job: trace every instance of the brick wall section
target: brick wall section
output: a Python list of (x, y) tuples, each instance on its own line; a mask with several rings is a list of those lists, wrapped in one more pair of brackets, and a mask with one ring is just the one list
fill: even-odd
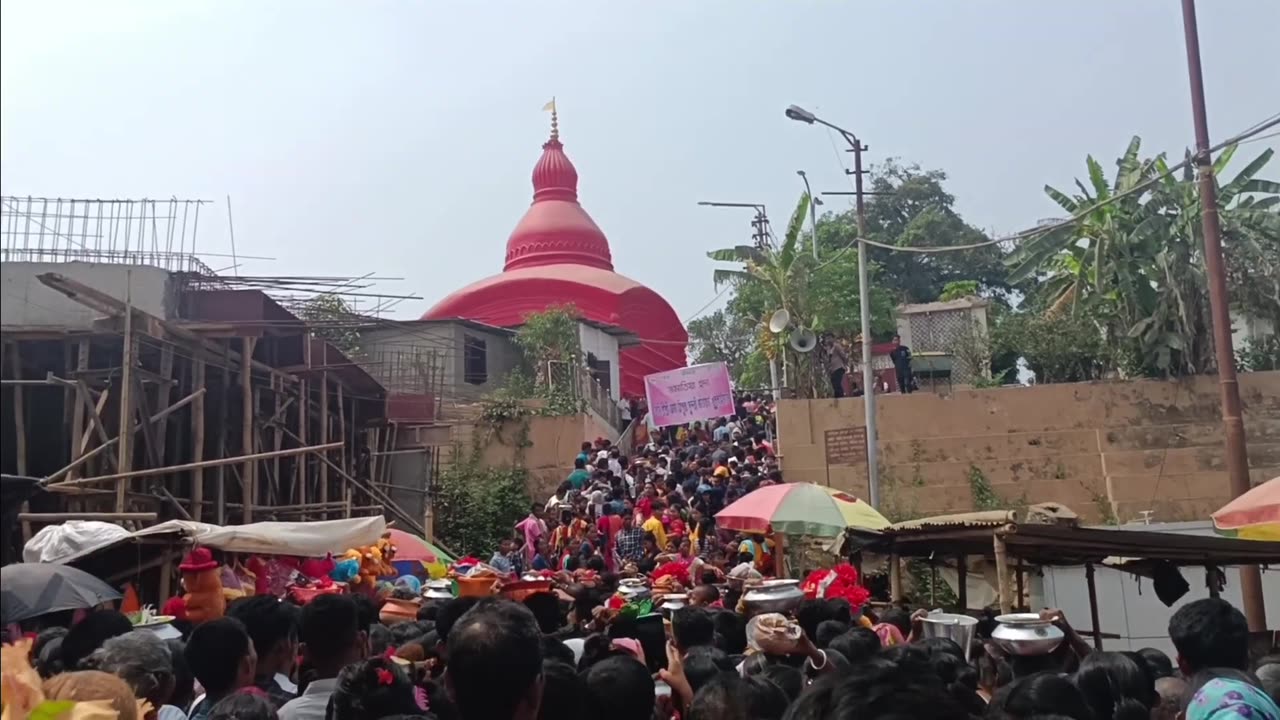
[[(1064, 384), (982, 390), (958, 389), (949, 397), (926, 393), (879, 396), (878, 413), (882, 503), (892, 514), (920, 516), (974, 510), (972, 476), (979, 476), (1007, 505), (1053, 501), (1064, 503), (1088, 521), (1130, 520), (1151, 509), (1155, 521), (1204, 519), (1229, 499), (1216, 377), (1204, 376), (1189, 380)], [(779, 411), (779, 432), (784, 473), (792, 481), (828, 482), (822, 436), (825, 430), (864, 424), (861, 398), (781, 401)], [(1255, 484), (1280, 475), (1280, 371), (1240, 375), (1252, 479)], [(830, 467), (830, 484), (866, 497), (866, 467)]]

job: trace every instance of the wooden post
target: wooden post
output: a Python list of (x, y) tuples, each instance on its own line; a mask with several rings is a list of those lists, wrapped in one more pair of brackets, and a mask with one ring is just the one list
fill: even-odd
[(171, 591), (173, 572), (173, 554), (166, 549), (160, 571), (159, 594), (162, 603), (168, 600), (171, 596)]
[[(206, 367), (203, 358), (193, 359), (192, 390), (201, 392), (192, 407), (192, 448), (191, 457), (194, 462), (202, 462), (205, 442), (205, 409)], [(194, 521), (202, 521), (204, 493), (204, 470), (200, 468), (192, 470), (191, 479), (190, 512)]]
[(372, 486), (379, 487), (378, 480), (378, 470), (380, 458), (382, 454), (380, 444), (381, 428), (375, 427), (369, 429), (366, 436), (370, 451), (369, 464), (369, 479)]
[[(28, 470), (27, 437), (26, 433), (24, 393), (24, 388), (21, 384), (13, 386), (13, 398), (15, 437), (16, 469), (18, 475), (27, 476)], [(18, 341), (8, 344), (11, 368), (14, 379), (22, 380), (22, 371), (21, 360)], [(21, 524), (24, 544), (32, 538), (32, 529), (30, 523), (25, 521)], [(24, 513), (29, 508), (29, 502), (24, 501), (21, 508)]]
[(775, 532), (774, 535), (774, 572), (776, 578), (786, 578), (786, 573), (785, 562), (787, 539), (785, 534)]
[[(105, 444), (108, 440), (102, 414), (106, 406), (110, 392), (110, 387), (103, 390), (96, 404), (92, 403), (90, 390), (84, 380), (78, 378), (76, 381), (79, 388), (79, 396), (88, 416), (88, 421), (100, 443)], [(87, 432), (81, 441), (80, 450), (82, 454), (87, 450), (90, 437)], [(112, 464), (116, 461), (112, 457)]]
[(896, 604), (901, 602), (903, 598), (903, 591), (901, 573), (901, 558), (895, 553), (890, 556), (890, 597), (891, 603)]
[(1015, 558), (1014, 569), (1016, 584), (1016, 594), (1015, 609), (1022, 612), (1024, 597), (1024, 589), (1023, 568), (1021, 562)]
[[(274, 399), (274, 411), (272, 421), (272, 438), (273, 450), (281, 450), (283, 441), (283, 435), (279, 428), (282, 418), (284, 384), (281, 380), (277, 388), (276, 379), (272, 377), (272, 388)], [(280, 459), (272, 459), (272, 470), (273, 482), (278, 503), (287, 503), (290, 498), (284, 491), (284, 485), (280, 473)]]
[(1094, 650), (1102, 651), (1102, 633), (1100, 625), (1095, 576), (1095, 569), (1092, 563), (1085, 564), (1087, 587), (1089, 599), (1091, 620), (1093, 624), (1093, 638)]
[[(88, 398), (80, 397), (85, 388), (82, 383), (77, 382), (72, 400), (74, 404), (71, 433), (71, 453), (70, 462), (73, 463), (81, 458), (85, 450), (83, 441), (85, 436), (85, 429), (84, 424), (86, 420), (85, 407), (91, 404)], [(89, 363), (90, 340), (86, 338), (78, 340), (76, 368), (78, 374), (87, 371)], [(78, 474), (78, 470), (73, 468), (70, 472), (73, 479)]]
[[(76, 404), (74, 395), (75, 389), (72, 383), (65, 383), (63, 387), (62, 418), (62, 430), (65, 435), (70, 436), (73, 413)], [(62, 343), (64, 360), (63, 367), (68, 378), (75, 377), (75, 359), (70, 341), (66, 340)], [(69, 455), (74, 452), (74, 445), (69, 450)]]
[(967, 556), (960, 554), (957, 560), (958, 584), (957, 591), (957, 598), (959, 606), (959, 612), (964, 613), (968, 610), (967, 605)]
[[(174, 351), (173, 345), (168, 342), (163, 342), (161, 350), (160, 366), (159, 373), (164, 382), (159, 383), (157, 401), (155, 408), (156, 412), (162, 412), (170, 405), (172, 397), (172, 385), (170, 381), (173, 373)], [(167, 432), (167, 415), (157, 425), (155, 435), (158, 447), (158, 453), (162, 464), (167, 461), (166, 456)]]
[[(226, 351), (222, 365), (222, 378), (217, 427), (217, 435), (214, 451), (216, 455), (224, 455), (227, 451), (227, 440), (228, 426), (230, 421), (228, 403), (232, 388), (232, 379), (229, 342), (224, 346)], [(226, 525), (226, 467), (218, 466), (215, 478), (215, 523), (221, 525)]]
[[(63, 475), (68, 475), (70, 479), (75, 479), (72, 475), (75, 470), (98, 454), (114, 446), (120, 441), (121, 437), (117, 436), (98, 446), (71, 463), (46, 477), (44, 482), (51, 484), (60, 480)], [(190, 403), (202, 398), (206, 391), (202, 388), (192, 394), (169, 406), (166, 410), (151, 416), (146, 423), (156, 423)], [(140, 431), (144, 423), (140, 422), (133, 425), (132, 432)]]
[(1010, 587), (1006, 545), (998, 529), (993, 535), (994, 554), (997, 573), (998, 587), (998, 600), (1002, 615), (1012, 613), (1012, 593)]
[[(328, 444), (330, 419), (329, 414), (329, 393), (328, 374), (325, 370), (321, 375), (321, 382), (319, 444)], [(319, 469), (319, 501), (326, 504), (329, 499), (329, 482), (328, 465), (322, 464)]]
[(937, 608), (937, 595), (936, 591), (938, 579), (937, 574), (937, 567), (935, 562), (931, 560), (930, 563), (930, 586), (929, 590), (930, 604), (931, 608)]
[(342, 440), (344, 444), (339, 453), (339, 464), (345, 471), (351, 472), (348, 463), (348, 448), (347, 425), (345, 416), (343, 382), (336, 381), (338, 433), (338, 438)]
[[(241, 450), (243, 455), (249, 456), (254, 453), (253, 433), (254, 429), (254, 417), (252, 375), (252, 359), (256, 338), (245, 336), (242, 340), (242, 371), (241, 375), (242, 395), (242, 427)], [(254, 504), (258, 501), (255, 474), (256, 460), (246, 459), (241, 474), (243, 512), (242, 522), (247, 524), (253, 521)]]
[(1219, 584), (1217, 575), (1218, 571), (1217, 567), (1213, 565), (1205, 565), (1205, 571), (1206, 583), (1210, 598), (1219, 599), (1220, 595)]
[[(304, 446), (308, 444), (308, 436), (310, 392), (310, 383), (305, 373), (300, 383), (300, 394), (298, 406), (298, 428), (297, 439), (300, 444)], [(307, 470), (309, 460), (308, 456), (301, 456), (296, 459), (297, 475), (297, 483), (299, 490), (298, 503), (304, 505), (308, 503), (308, 484), (309, 480)], [(304, 363), (308, 370), (311, 366), (311, 337), (309, 332), (305, 332), (302, 336)], [(306, 520), (305, 513), (301, 519)]]
[[(132, 400), (133, 384), (133, 368), (137, 358), (137, 339), (134, 335), (132, 302), (131, 298), (132, 288), (131, 270), (126, 270), (126, 298), (124, 310), (124, 333), (122, 359), (122, 371), (119, 420), (119, 427), (121, 431), (118, 447), (117, 471), (123, 473), (132, 469), (133, 433), (122, 431), (132, 426), (134, 409)], [(127, 493), (130, 483), (127, 477), (116, 483), (115, 512), (125, 512), (127, 503)]]

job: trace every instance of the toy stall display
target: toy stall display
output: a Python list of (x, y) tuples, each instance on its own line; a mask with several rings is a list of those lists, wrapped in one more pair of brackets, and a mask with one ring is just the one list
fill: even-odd
[(205, 547), (196, 547), (189, 552), (178, 567), (182, 576), (184, 617), (193, 623), (197, 624), (222, 617), (225, 612), (227, 600), (223, 592), (223, 587), (219, 570), (220, 564), (213, 557), (212, 551)]

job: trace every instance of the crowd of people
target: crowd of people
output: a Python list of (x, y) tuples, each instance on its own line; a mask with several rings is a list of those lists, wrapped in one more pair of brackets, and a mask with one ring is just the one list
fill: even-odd
[(1188, 602), (1175, 613), (1168, 627), (1177, 658), (1152, 649), (1130, 652), (1091, 652), (1059, 613), (1050, 612), (1069, 640), (1045, 657), (1006, 657), (981, 634), (968, 651), (949, 639), (923, 638), (919, 618), (899, 608), (857, 609), (841, 601), (807, 600), (793, 612), (800, 636), (788, 646), (764, 645), (741, 614), (697, 599), (671, 616), (668, 641), (655, 658), (625, 622), (600, 627), (598, 609), (608, 589), (577, 586), (566, 601), (554, 593), (537, 593), (520, 602), (497, 598), (462, 598), (426, 603), (413, 621), (380, 625), (374, 602), (360, 595), (323, 595), (301, 608), (268, 596), (233, 602), (226, 617), (196, 626), (185, 639), (163, 640), (112, 610), (96, 610), (69, 629), (47, 629), (38, 635), (31, 651), (50, 699), (109, 700), (121, 720), (140, 720), (135, 699), (149, 702), (148, 720), (375, 720), (434, 717), (443, 720), (667, 720), (856, 720), (1000, 718), (1094, 720), (1280, 718), (1280, 657), (1249, 661), (1247, 625), (1240, 611), (1221, 599)]
[(783, 482), (772, 444), (772, 404), (746, 394), (737, 401), (736, 414), (703, 423), (653, 430), (646, 444), (630, 458), (605, 438), (584, 442), (567, 475), (547, 501), (533, 503), (529, 515), (515, 526), (513, 536), (502, 540), (488, 564), (505, 572), (594, 570), (598, 572), (619, 572), (630, 567), (632, 572), (649, 573), (666, 561), (690, 563), (695, 574), (704, 568), (713, 572), (764, 572), (772, 565), (771, 542), (762, 536), (747, 537), (718, 532), (713, 516), (727, 505), (755, 489)]
[[(971, 647), (924, 634), (923, 610), (818, 596), (799, 603), (785, 620), (793, 635), (750, 620), (742, 593), (775, 567), (769, 538), (719, 529), (713, 519), (721, 508), (758, 488), (783, 481), (770, 441), (772, 410), (769, 401), (744, 395), (733, 416), (655, 432), (630, 458), (606, 441), (586, 442), (551, 499), (536, 502), (487, 562), (501, 573), (537, 572), (556, 579), (551, 589), (513, 600), (495, 596), (424, 600), (409, 617), (389, 619), (372, 596), (324, 593), (300, 607), (266, 594), (234, 600), (223, 617), (184, 628), (183, 638), (165, 640), (113, 610), (96, 610), (69, 626), (43, 629), (29, 651), (50, 698), (110, 700), (122, 720), (141, 720), (136, 700), (146, 700), (145, 720), (378, 720), (424, 718), (443, 720), (962, 720), (985, 717), (1003, 720), (1280, 719), (1280, 657), (1250, 658), (1248, 628), (1241, 612), (1220, 598), (1187, 602), (1172, 616), (1168, 630), (1177, 657), (1152, 649), (1129, 652), (1092, 651), (1058, 611), (1044, 611), (1068, 639), (1047, 656), (1008, 656), (991, 639), (994, 621), (982, 621)], [(625, 576), (658, 573), (664, 565), (679, 566), (688, 604), (663, 616), (629, 614), (615, 604)]]

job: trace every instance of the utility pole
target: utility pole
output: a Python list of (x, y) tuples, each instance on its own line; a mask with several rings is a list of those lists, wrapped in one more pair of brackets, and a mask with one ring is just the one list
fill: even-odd
[(858, 235), (858, 260), (860, 319), (862, 334), (861, 348), (864, 419), (866, 428), (869, 499), (873, 508), (880, 508), (880, 498), (878, 476), (878, 438), (876, 422), (876, 402), (874, 376), (872, 364), (872, 347), (870, 306), (863, 180), (862, 152), (868, 148), (855, 137), (849, 138), (854, 158), (856, 223)]
[(854, 169), (845, 173), (855, 176), (855, 186), (858, 246), (860, 318), (862, 341), (862, 368), (864, 416), (867, 450), (868, 493), (870, 504), (879, 510), (878, 451), (876, 421), (876, 400), (871, 348), (872, 342), (864, 200), (867, 193), (863, 188), (862, 152), (869, 149), (853, 133), (825, 120), (798, 106), (792, 105), (785, 109), (786, 118), (812, 125), (817, 123), (836, 131), (845, 139), (854, 155)]
[[(1225, 444), (1225, 456), (1232, 498), (1237, 497), (1250, 489), (1248, 456), (1231, 334), (1226, 279), (1222, 248), (1216, 185), (1210, 153), (1210, 143), (1194, 0), (1182, 0), (1182, 9), (1196, 143), (1195, 161), (1201, 206), (1205, 259), (1217, 369), (1219, 377)], [(1260, 572), (1257, 566), (1243, 566), (1239, 569), (1244, 613), (1251, 631), (1262, 631), (1267, 629)]]

